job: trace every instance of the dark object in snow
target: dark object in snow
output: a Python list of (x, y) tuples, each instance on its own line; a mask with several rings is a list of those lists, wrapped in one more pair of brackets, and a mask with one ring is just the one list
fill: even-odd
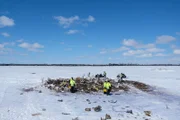
[(91, 111), (91, 108), (85, 108), (85, 111)]
[(105, 77), (105, 76), (101, 74), (97, 74), (96, 73), (95, 78), (100, 78)]
[(133, 111), (131, 110), (127, 110), (126, 113), (134, 114), (133, 113)]
[(105, 115), (105, 120), (110, 119), (111, 119), (111, 116), (108, 114)]
[(23, 95), (23, 93), (20, 93), (20, 95)]
[(102, 107), (100, 106), (98, 106), (94, 108), (95, 113), (96, 112), (100, 112), (102, 109)]
[(151, 116), (151, 111), (144, 111), (145, 115), (147, 116)]
[(22, 91), (27, 92), (35, 91), (34, 90), (34, 88), (23, 88)]
[(107, 102), (113, 103), (116, 103), (118, 101), (116, 100), (111, 100)]
[(41, 89), (39, 92), (40, 93), (42, 93)]
[(42, 111), (46, 111), (45, 107), (44, 109), (43, 107)]
[(101, 117), (101, 120), (107, 120), (105, 119)]
[(61, 113), (64, 115), (70, 115), (70, 113)]
[(58, 102), (63, 102), (63, 100), (58, 100)]
[(73, 120), (79, 120), (79, 118), (77, 117), (75, 118), (71, 119)]
[(30, 73), (33, 74), (37, 74), (35, 73)]
[(32, 116), (38, 116), (42, 114), (40, 113), (36, 113), (32, 114)]

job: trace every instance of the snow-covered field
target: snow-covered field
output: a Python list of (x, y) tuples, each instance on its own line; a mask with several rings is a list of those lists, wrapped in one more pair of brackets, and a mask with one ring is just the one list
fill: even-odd
[[(10, 67), (12, 66), (2, 67), (1, 65), (0, 70), (0, 120), (71, 120), (74, 118), (78, 117), (79, 120), (99, 120), (107, 114), (111, 115), (112, 120), (143, 120), (147, 119), (154, 120), (180, 120), (180, 67), (164, 67), (160, 66), (152, 67), (108, 67)], [(126, 74), (129, 80), (134, 80), (143, 82), (156, 87), (159, 94), (150, 94), (142, 92), (136, 89), (129, 93), (120, 92), (120, 95), (116, 95), (106, 96), (101, 93), (93, 95), (94, 94), (86, 94), (56, 93), (45, 88), (41, 87), (42, 79), (64, 77), (62, 78), (76, 77), (86, 75), (86, 77), (88, 72), (92, 74), (96, 74), (103, 73), (103, 71), (107, 71), (107, 77), (112, 78), (116, 78), (117, 74), (122, 72)], [(35, 91), (24, 93), (20, 90), (23, 88), (32, 87), (36, 86), (38, 90), (42, 90), (42, 94)], [(98, 105), (102, 105), (102, 112), (97, 112), (93, 111), (87, 112), (83, 109), (88, 108), (96, 107)], [(152, 111), (152, 116), (150, 117), (146, 116), (143, 111)], [(132, 110), (133, 114), (126, 113), (127, 110)], [(40, 113), (42, 115), (33, 116), (31, 115), (36, 113)], [(71, 115), (64, 115), (61, 113), (68, 113)], [(85, 100), (88, 99), (91, 101), (91, 104)], [(63, 99), (63, 102), (59, 102), (59, 100)], [(114, 103), (114, 101), (118, 101)]]

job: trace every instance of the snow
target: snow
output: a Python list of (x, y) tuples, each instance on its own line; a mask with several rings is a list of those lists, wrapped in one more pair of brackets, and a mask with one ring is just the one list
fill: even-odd
[[(147, 119), (156, 120), (180, 120), (180, 77), (179, 75), (180, 71), (180, 67), (170, 66), (172, 67), (164, 66), (166, 67), (158, 66), (154, 67), (148, 66), (149, 67), (143, 66), (135, 67), (131, 66), (115, 67), (49, 67), (34, 67), (36, 66), (28, 67), (23, 67), (8, 66), (4, 67), (0, 67), (0, 82), (1, 86), (0, 89), (0, 120), (71, 120), (77, 117), (81, 120), (99, 120), (107, 114), (111, 115), (112, 120), (143, 120)], [(157, 91), (156, 94), (149, 94), (138, 90), (133, 87), (130, 93), (121, 92), (120, 95), (115, 95), (107, 96), (101, 93), (95, 94), (82, 94), (60, 93), (56, 93), (45, 88), (41, 86), (43, 80), (50, 78), (58, 78), (62, 77), (65, 78), (83, 76), (87, 76), (88, 72), (91, 72), (91, 76), (92, 75), (103, 73), (103, 71), (106, 71), (109, 78), (116, 78), (117, 74), (123, 72), (128, 76), (128, 80), (134, 80), (143, 82), (151, 85), (155, 87)], [(101, 112), (96, 112), (92, 110), (86, 113), (85, 108), (91, 108), (99, 105), (103, 106)], [(26, 92), (22, 92), (22, 88), (27, 88), (30, 87), (37, 87), (37, 90), (42, 90), (42, 94), (37, 91)], [(143, 111), (152, 111), (152, 116), (150, 117), (146, 116)], [(132, 110), (133, 114), (126, 113), (127, 110)], [(33, 116), (31, 115), (36, 113), (40, 113), (42, 115)], [(91, 100), (91, 105), (85, 100), (87, 99)], [(61, 113), (70, 113), (70, 115), (64, 115)], [(59, 100), (63, 99), (63, 102), (59, 102)], [(42, 109), (46, 109), (45, 111)]]

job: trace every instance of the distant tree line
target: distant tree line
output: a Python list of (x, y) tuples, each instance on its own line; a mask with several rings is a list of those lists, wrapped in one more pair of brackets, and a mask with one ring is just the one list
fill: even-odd
[(135, 64), (131, 63), (123, 64), (124, 63), (117, 64), (113, 63), (105, 64), (15, 64), (11, 63), (13, 64), (0, 64), (0, 66), (180, 66), (180, 64)]

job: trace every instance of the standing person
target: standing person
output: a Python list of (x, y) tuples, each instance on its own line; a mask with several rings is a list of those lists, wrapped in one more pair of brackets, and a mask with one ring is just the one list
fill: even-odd
[(103, 85), (104, 89), (104, 94), (110, 95), (111, 89), (111, 84), (109, 80), (108, 81), (106, 80)]
[(106, 88), (107, 84), (107, 81), (105, 80), (103, 84), (103, 88), (105, 88), (103, 90), (104, 94), (107, 94), (107, 86)]
[(111, 84), (109, 79), (106, 86), (107, 86), (107, 95), (110, 95), (112, 85)]
[(106, 78), (107, 73), (104, 71), (103, 76)]
[(71, 86), (70, 91), (71, 93), (75, 93), (76, 92), (75, 87), (76, 83), (74, 79), (72, 78), (74, 77), (71, 77), (70, 82), (70, 88)]
[(90, 79), (90, 73), (89, 71), (88, 76)]

